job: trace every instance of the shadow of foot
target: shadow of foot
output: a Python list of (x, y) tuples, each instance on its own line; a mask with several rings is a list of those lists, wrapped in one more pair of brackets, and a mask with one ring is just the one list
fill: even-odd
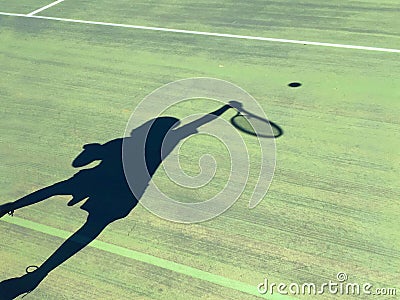
[(14, 214), (14, 210), (12, 209), (11, 205), (7, 203), (7, 204), (0, 205), (0, 218), (1, 218), (5, 215), (7, 214), (12, 216)]
[(45, 277), (45, 276), (37, 272), (33, 272), (24, 275), (20, 277), (13, 278), (0, 282), (0, 300), (11, 300), (23, 294), (26, 294), (34, 290)]

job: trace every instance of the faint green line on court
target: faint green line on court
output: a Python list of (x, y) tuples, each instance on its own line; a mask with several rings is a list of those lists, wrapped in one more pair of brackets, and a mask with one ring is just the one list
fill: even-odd
[[(257, 286), (253, 286), (242, 282), (204, 271), (188, 266), (167, 260), (143, 253), (118, 246), (97, 240), (95, 240), (88, 245), (94, 248), (149, 264), (195, 278), (248, 294), (259, 297), (274, 300), (292, 300), (295, 298), (279, 294), (267, 295), (262, 295), (258, 293)], [(67, 239), (72, 233), (59, 229), (20, 218), (6, 216), (0, 220), (16, 225), (39, 232), (63, 239)], [(260, 282), (264, 279), (260, 278)]]

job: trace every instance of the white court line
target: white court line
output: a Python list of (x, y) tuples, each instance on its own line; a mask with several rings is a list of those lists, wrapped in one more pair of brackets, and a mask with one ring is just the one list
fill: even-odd
[(395, 49), (374, 47), (351, 45), (308, 41), (284, 39), (250, 36), (218, 33), (186, 30), (157, 27), (153, 27), (134, 25), (101, 22), (62, 18), (41, 16), (10, 13), (0, 12), (0, 15), (33, 18), (50, 20), (66, 22), (87, 24), (107, 26), (129, 28), (156, 31), (178, 33), (197, 35), (229, 38), (275, 42), (319, 46), (339, 48), (352, 49), (371, 51), (376, 51), (394, 53), (400, 53), (400, 49)]
[(56, 1), (50, 4), (36, 10), (26, 15), (28, 16), (32, 16), (51, 7), (60, 3), (64, 1), (65, 0), (60, 0)]

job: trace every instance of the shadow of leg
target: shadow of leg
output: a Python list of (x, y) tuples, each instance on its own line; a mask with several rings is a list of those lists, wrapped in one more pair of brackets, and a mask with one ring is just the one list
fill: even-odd
[(35, 272), (38, 272), (46, 275), (53, 270), (58, 266), (67, 260), (86, 246), (98, 236), (109, 223), (99, 219), (92, 218), (89, 216), (85, 224), (59, 247)]
[(86, 246), (97, 237), (110, 222), (105, 222), (104, 220), (91, 218), (89, 217), (85, 224), (59, 247), (38, 269), (21, 277), (13, 278), (0, 282), (0, 300), (6, 300), (13, 299), (20, 295), (27, 293), (35, 289), (44, 278), (53, 270), (58, 266), (67, 260)]

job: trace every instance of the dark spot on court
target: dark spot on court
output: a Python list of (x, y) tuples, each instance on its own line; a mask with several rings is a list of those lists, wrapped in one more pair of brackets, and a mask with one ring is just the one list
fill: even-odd
[(288, 86), (293, 88), (298, 87), (300, 87), (302, 84), (298, 82), (291, 82), (293, 83), (289, 83)]

